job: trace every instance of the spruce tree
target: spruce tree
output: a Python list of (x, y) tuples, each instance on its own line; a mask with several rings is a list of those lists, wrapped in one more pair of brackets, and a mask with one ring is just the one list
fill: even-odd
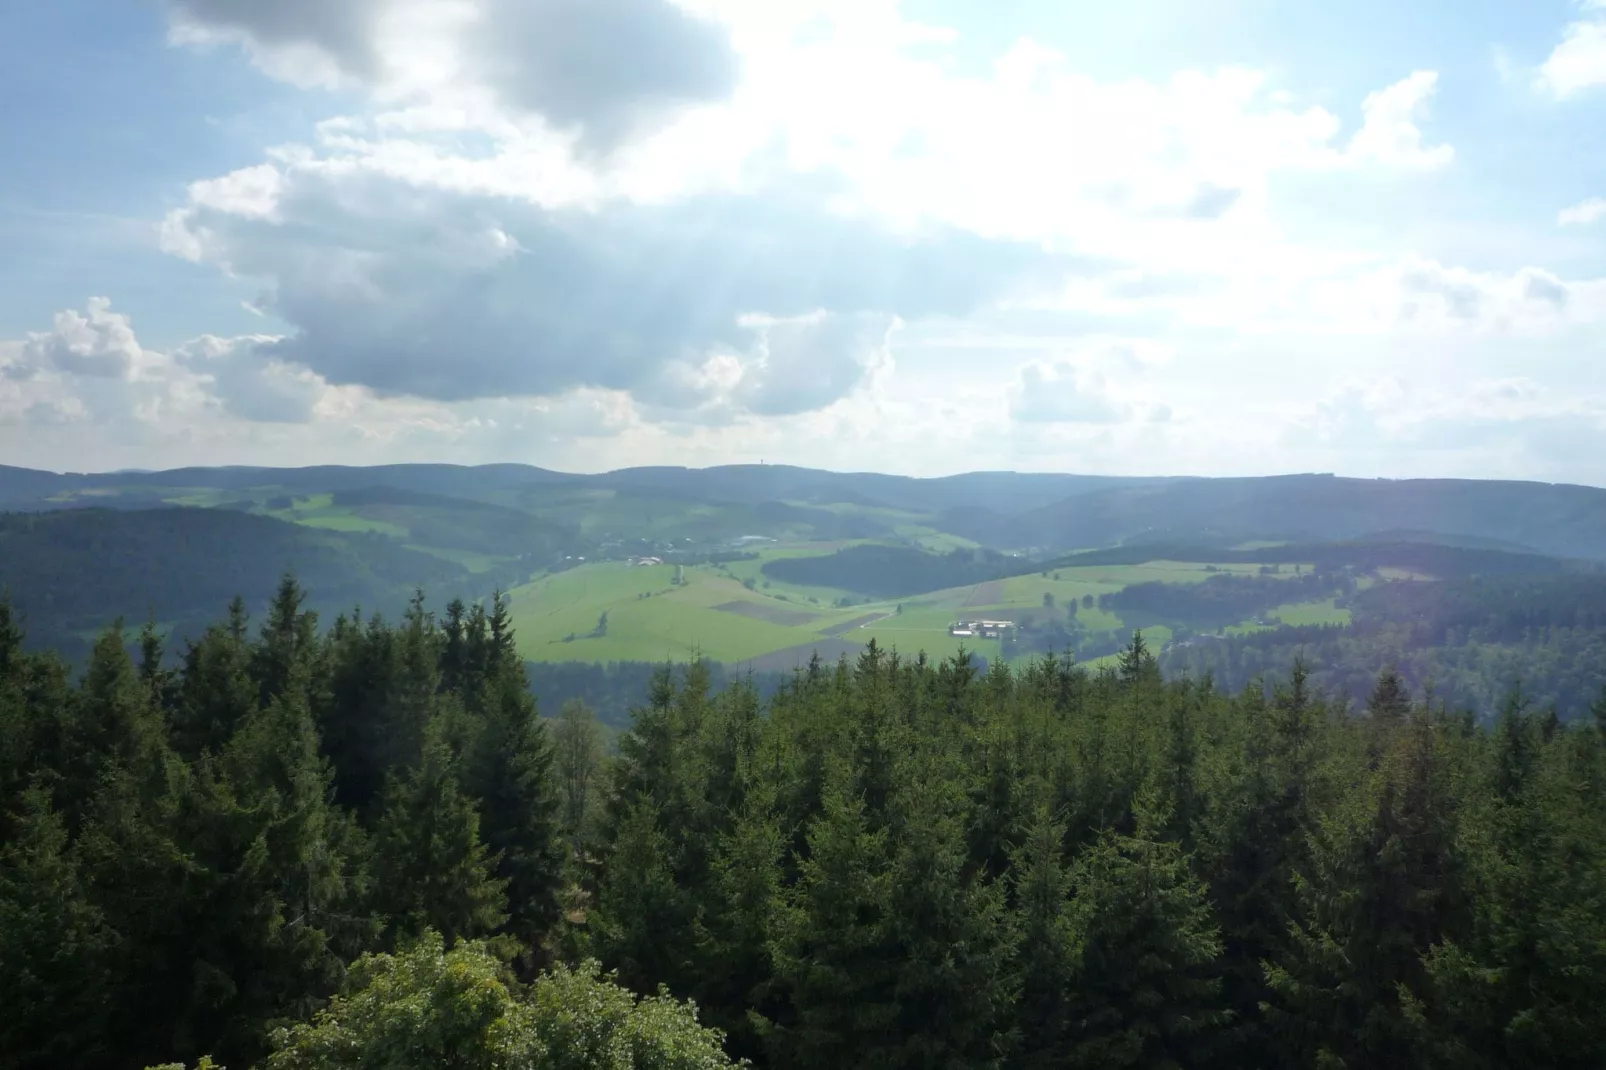
[(1011, 876), (1020, 930), (1018, 969), (1021, 987), (1017, 1013), (1016, 1059), (1023, 1070), (1048, 1070), (1066, 1065), (1076, 1035), (1072, 1004), (1067, 997), (1076, 978), (1079, 964), (1078, 936), (1070, 914), (1071, 873), (1063, 858), (1066, 830), (1062, 823), (1053, 820), (1046, 808), (1040, 808), (1014, 855)]
[(495, 875), (507, 887), (508, 929), (528, 950), (539, 947), (559, 922), (564, 862), (559, 820), (559, 797), (554, 783), (553, 748), (530, 691), (523, 664), (514, 650), (511, 629), (505, 624), (505, 610), (498, 598), (496, 614), (491, 617), (494, 661), (473, 702), (479, 721), (467, 753), (464, 788), (480, 802), (482, 836), (495, 857)]
[(1292, 1063), (1340, 1067), (1409, 1065), (1421, 1056), (1409, 1020), (1411, 999), (1425, 987), (1421, 959), (1433, 945), (1462, 931), (1463, 883), (1454, 844), (1454, 801), (1443, 764), (1436, 723), (1420, 710), (1392, 739), (1381, 768), (1313, 831), (1309, 867), (1298, 875), (1300, 910), (1289, 955), (1269, 971), (1274, 997), (1270, 1014), (1284, 1058)]
[(0, 964), (0, 1007), (0, 1063), (23, 1070), (101, 1064), (114, 1054), (107, 1046), (105, 996), (110, 978), (109, 955), (117, 934), (109, 929), (101, 912), (89, 898), (63, 818), (51, 809), (48, 793), (38, 787), (23, 795), (12, 834), (0, 843)]
[(672, 845), (651, 802), (643, 798), (618, 826), (589, 925), (604, 962), (617, 970), (626, 986), (639, 991), (651, 990), (662, 984), (682, 993), (687, 989), (688, 971), (694, 952), (696, 906), (676, 883)]
[(180, 754), (192, 760), (204, 752), (218, 753), (238, 726), (255, 712), (259, 703), (259, 689), (251, 674), (251, 652), (244, 640), (228, 628), (213, 626), (186, 648), (179, 678), (175, 708), (171, 721), (173, 745)]
[[(284, 693), (299, 675), (304, 687), (310, 683), (310, 666), (318, 651), (316, 614), (304, 609), (307, 596), (293, 574), (286, 574), (280, 581), (252, 657), (252, 675), (259, 688), (260, 701), (265, 704)], [(243, 626), (243, 611), (237, 620)]]
[(1204, 1064), (1226, 1016), (1221, 995), (1218, 958), (1222, 948), (1205, 891), (1178, 845), (1148, 838), (1164, 822), (1162, 816), (1141, 820), (1137, 837), (1106, 833), (1078, 861), (1073, 872), (1073, 896), (1069, 915), (1071, 943), (1076, 952), (1074, 975), (1067, 997), (1072, 1036), (1064, 1065), (1072, 1067), (1190, 1067)]
[(492, 934), (508, 920), (506, 882), (493, 876), (496, 860), (480, 837), (480, 817), (472, 799), (461, 788), (457, 765), (446, 743), (433, 732), (425, 742), (420, 766), (404, 775), (392, 774), (383, 793), (374, 846), (375, 898), (395, 939), (414, 937), (429, 929), (441, 933), (449, 945)]
[(590, 843), (601, 795), (604, 752), (601, 729), (591, 708), (580, 699), (571, 699), (563, 704), (559, 717), (552, 728), (554, 751), (554, 769), (560, 803), (560, 821), (576, 857), (583, 855)]
[[(1438, 943), (1425, 958), (1426, 983), (1408, 1007), (1429, 1067), (1493, 1068), (1510, 1066), (1595, 1067), (1606, 1063), (1606, 1021), (1599, 1012), (1606, 1000), (1606, 829), (1597, 806), (1606, 777), (1593, 727), (1565, 730), (1533, 756), (1531, 769), (1514, 793), (1485, 798), (1461, 838), (1467, 859), (1471, 929)], [(1498, 784), (1507, 770), (1498, 735), (1489, 778)]]
[(893, 1065), (911, 1068), (1000, 1066), (1009, 1048), (1009, 1014), (1018, 995), (1014, 966), (1016, 933), (1005, 907), (1005, 887), (969, 865), (963, 831), (957, 819), (958, 795), (939, 777), (929, 773), (902, 786), (894, 803), (885, 930), (895, 972), (893, 995), (897, 1009)]
[(311, 696), (324, 750), (336, 772), (338, 802), (370, 819), (387, 771), (417, 763), (421, 738), (419, 725), (404, 726), (393, 715), (399, 669), (395, 634), (381, 619), (354, 616), (348, 621), (341, 619), (326, 642), (327, 685), (323, 693)]
[(291, 679), (278, 697), (243, 721), (215, 761), (204, 761), (184, 807), (190, 815), (182, 843), (200, 869), (196, 881), (196, 911), (183, 936), (183, 945), (168, 952), (187, 956), (201, 985), (183, 1023), (197, 1051), (213, 1053), (226, 1062), (250, 1061), (266, 1051), (266, 1022), (306, 1014), (341, 985), (345, 964), (370, 945), (378, 926), (365, 910), (365, 851), (353, 818), (331, 804), (332, 772), (319, 750), (318, 737), (298, 679)]
[(898, 963), (889, 914), (892, 879), (888, 871), (888, 832), (884, 827), (871, 829), (862, 801), (847, 792), (845, 771), (836, 770), (826, 786), (822, 812), (808, 832), (808, 852), (777, 928), (775, 951), (777, 980), (783, 985), (790, 1003), (788, 1028), (772, 1030), (768, 1038), (773, 1066), (794, 1070), (835, 1070), (846, 1065), (899, 1067)]
[(141, 681), (129, 655), (120, 621), (97, 640), (75, 701), (68, 730), (65, 782), (62, 786), (65, 813), (72, 828), (79, 823), (92, 797), (98, 792), (107, 778), (116, 777), (141, 765), (154, 749), (165, 746), (165, 734), (159, 713), (153, 706), (150, 691)]
[(783, 905), (783, 864), (787, 840), (778, 824), (772, 803), (773, 789), (762, 790), (748, 798), (729, 830), (722, 835), (714, 855), (708, 900), (698, 924), (697, 971), (702, 980), (694, 989), (694, 998), (713, 1024), (727, 1033), (731, 1054), (752, 1060), (763, 1056), (762, 1036), (785, 1010), (774, 982), (773, 944)]

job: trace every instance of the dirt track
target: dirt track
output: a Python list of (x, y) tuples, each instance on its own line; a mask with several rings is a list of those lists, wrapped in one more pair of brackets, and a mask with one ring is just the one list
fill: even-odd
[(815, 614), (793, 610), (789, 610), (748, 601), (733, 601), (728, 603), (714, 606), (716, 610), (785, 626), (794, 626), (806, 624), (816, 619)]
[(1004, 580), (995, 580), (979, 584), (974, 588), (965, 603), (965, 608), (989, 606), (996, 605), (1002, 602), (1004, 598)]
[(831, 637), (839, 637), (854, 629), (879, 621), (891, 615), (883, 612), (865, 615), (822, 629), (821, 634)]

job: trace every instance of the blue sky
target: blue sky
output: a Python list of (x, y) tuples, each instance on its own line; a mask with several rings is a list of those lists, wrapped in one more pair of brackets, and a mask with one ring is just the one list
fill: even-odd
[(1606, 3), (1595, 0), (1412, 2), (929, 0), (468, 0), (280, 0), (57, 0), (0, 14), (0, 129), (0, 463), (81, 470), (207, 463), (522, 461), (581, 471), (644, 463), (774, 461), (931, 474), (977, 468), (1207, 474), (1316, 470), (1375, 476), (1449, 475), (1606, 482)]

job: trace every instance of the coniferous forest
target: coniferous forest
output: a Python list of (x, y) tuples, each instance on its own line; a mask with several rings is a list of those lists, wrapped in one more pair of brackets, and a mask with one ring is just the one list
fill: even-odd
[(1496, 709), (1461, 713), (1383, 673), (1362, 710), (1323, 697), (1305, 665), (1229, 693), (1202, 677), (1165, 681), (1139, 635), (1114, 669), (1092, 672), (1055, 656), (981, 671), (964, 656), (937, 663), (868, 646), (855, 661), (810, 665), (767, 700), (741, 679), (714, 691), (707, 665), (667, 666), (651, 683), (614, 750), (583, 703), (537, 711), (502, 600), (432, 612), (420, 596), (399, 621), (349, 616), (320, 623), (288, 578), (261, 621), (236, 605), (184, 649), (166, 650), (156, 631), (107, 630), (80, 673), (52, 654), (26, 652), (16, 615), (0, 604), (0, 1055), (4, 1067), (514, 1068), (706, 1068), (746, 1062), (778, 1070), (1007, 1067), (1590, 1067), (1606, 1062), (1606, 695), (1590, 720), (1565, 723), (1513, 695)]

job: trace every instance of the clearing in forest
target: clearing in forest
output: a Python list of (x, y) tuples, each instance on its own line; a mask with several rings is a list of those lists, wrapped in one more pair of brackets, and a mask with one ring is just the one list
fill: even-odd
[(816, 614), (745, 600), (738, 600), (713, 606), (712, 608), (719, 611), (786, 626), (796, 626), (808, 624), (816, 619)]

